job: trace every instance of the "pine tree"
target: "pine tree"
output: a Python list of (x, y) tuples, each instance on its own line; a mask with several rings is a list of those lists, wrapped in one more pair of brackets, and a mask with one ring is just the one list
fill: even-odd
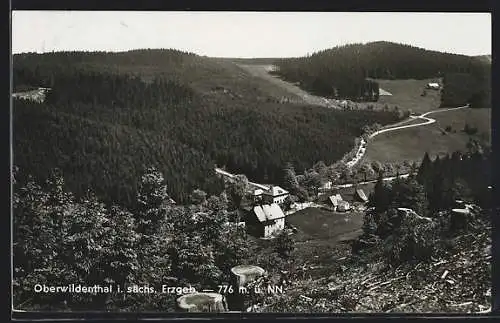
[(432, 175), (432, 163), (428, 153), (426, 152), (423, 158), (419, 168), (418, 170), (417, 177), (418, 182), (425, 185), (428, 181), (428, 180)]
[(378, 178), (374, 188), (373, 194), (371, 194), (371, 198), (369, 201), (369, 206), (375, 207), (376, 213), (380, 213), (386, 211), (391, 203), (390, 198), (389, 191), (385, 184), (383, 180), (383, 173), (379, 172)]
[(167, 187), (162, 174), (154, 167), (150, 167), (146, 171), (142, 178), (138, 189), (136, 214), (138, 227), (138, 231), (146, 235), (150, 235), (157, 231), (161, 221), (165, 220), (166, 213), (171, 204), (167, 191)]
[(284, 188), (288, 190), (291, 194), (295, 194), (296, 191), (299, 185), (296, 175), (295, 171), (291, 163), (287, 163), (283, 171), (284, 172), (283, 181)]

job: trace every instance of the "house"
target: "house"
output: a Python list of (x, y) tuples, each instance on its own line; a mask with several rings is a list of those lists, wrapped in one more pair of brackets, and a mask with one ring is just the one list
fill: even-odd
[(340, 212), (345, 212), (350, 210), (350, 204), (346, 201), (342, 200), (338, 202), (337, 211)]
[(320, 188), (320, 190), (324, 191), (325, 190), (330, 190), (332, 187), (332, 181), (327, 181), (327, 182), (322, 184)]
[(259, 205), (253, 207), (251, 211), (246, 213), (246, 225), (248, 228), (249, 233), (253, 234), (253, 235), (266, 238), (271, 236), (283, 230), (285, 226), (285, 214), (276, 202), (271, 204)]
[(278, 186), (271, 186), (268, 190), (263, 192), (263, 200), (265, 203), (274, 204), (283, 204), (285, 200), (289, 195), (289, 192), (282, 188)]
[(426, 86), (427, 89), (431, 89), (438, 90), (440, 89), (440, 87), (439, 83), (428, 83)]
[(329, 201), (330, 201), (334, 208), (334, 210), (336, 210), (338, 206), (340, 201), (342, 201), (342, 198), (340, 194), (336, 194), (329, 197)]
[(368, 202), (368, 198), (365, 193), (362, 189), (356, 189), (356, 190), (354, 195), (357, 200), (364, 203)]
[(265, 192), (261, 189), (255, 189), (253, 192), (253, 199), (255, 203), (261, 202), (263, 198), (263, 193)]

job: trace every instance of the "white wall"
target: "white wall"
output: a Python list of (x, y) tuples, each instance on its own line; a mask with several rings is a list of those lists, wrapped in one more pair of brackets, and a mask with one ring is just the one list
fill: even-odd
[(274, 224), (265, 226), (264, 229), (264, 237), (267, 237), (275, 233), (284, 229), (285, 219), (283, 218), (275, 221)]

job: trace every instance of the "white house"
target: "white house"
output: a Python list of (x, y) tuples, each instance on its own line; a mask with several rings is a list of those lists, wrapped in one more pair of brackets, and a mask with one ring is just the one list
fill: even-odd
[(342, 200), (342, 198), (340, 194), (336, 194), (329, 197), (329, 200), (332, 204), (334, 208), (334, 210), (337, 210), (337, 208)]
[(285, 199), (289, 196), (289, 192), (282, 188), (278, 186), (271, 186), (268, 190), (263, 192), (263, 200), (268, 203), (284, 204)]
[(247, 226), (252, 233), (258, 236), (264, 237), (268, 237), (274, 234), (278, 233), (284, 229), (285, 225), (285, 215), (281, 208), (280, 208), (278, 204), (272, 203), (274, 204), (269, 204), (254, 206), (251, 211), (247, 214), (247, 218), (246, 222)]

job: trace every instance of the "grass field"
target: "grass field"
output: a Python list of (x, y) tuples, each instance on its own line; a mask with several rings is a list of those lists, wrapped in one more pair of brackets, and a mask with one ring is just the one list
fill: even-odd
[(332, 266), (339, 264), (338, 259), (350, 254), (350, 245), (346, 242), (359, 236), (362, 232), (363, 214), (359, 212), (343, 213), (330, 212), (317, 208), (308, 208), (287, 217), (286, 222), (298, 228), (298, 232), (292, 236), (295, 242), (295, 250), (293, 256), (301, 261), (318, 266), (307, 273), (313, 276), (331, 275)]
[(426, 96), (421, 96), (426, 84), (435, 80), (431, 79), (419, 80), (384, 80), (378, 79), (379, 87), (393, 94), (390, 96), (380, 96), (378, 103), (381, 104), (386, 104), (389, 106), (397, 106), (401, 109), (406, 110), (411, 110), (414, 112), (419, 114), (433, 110), (440, 106), (440, 95), (439, 91), (426, 90)]
[[(429, 117), (436, 119), (436, 123), (419, 127), (398, 130), (382, 134), (374, 138), (368, 145), (365, 160), (370, 161), (376, 160), (382, 162), (420, 161), (426, 151), (433, 157), (453, 152), (457, 150), (465, 151), (469, 136), (462, 131), (466, 122), (473, 126), (478, 127), (478, 136), (488, 139), (490, 138), (491, 128), (490, 123), (491, 118), (489, 109), (465, 109), (460, 110), (438, 113)], [(453, 131), (443, 134), (443, 130), (450, 125)]]
[(333, 242), (343, 240), (344, 236), (351, 234), (360, 228), (362, 224), (362, 214), (357, 212), (343, 213), (331, 212), (317, 208), (309, 208), (295, 213), (287, 217), (287, 221), (288, 223), (297, 227), (299, 231), (295, 238), (296, 241), (323, 240), (330, 240)]
[(491, 109), (462, 109), (464, 110), (459, 110), (447, 112), (432, 114), (429, 117), (436, 119), (437, 123), (443, 128), (450, 126), (452, 130), (456, 131), (457, 133), (464, 129), (466, 123), (473, 127), (478, 127), (478, 133), (483, 136), (489, 140), (491, 140)]

